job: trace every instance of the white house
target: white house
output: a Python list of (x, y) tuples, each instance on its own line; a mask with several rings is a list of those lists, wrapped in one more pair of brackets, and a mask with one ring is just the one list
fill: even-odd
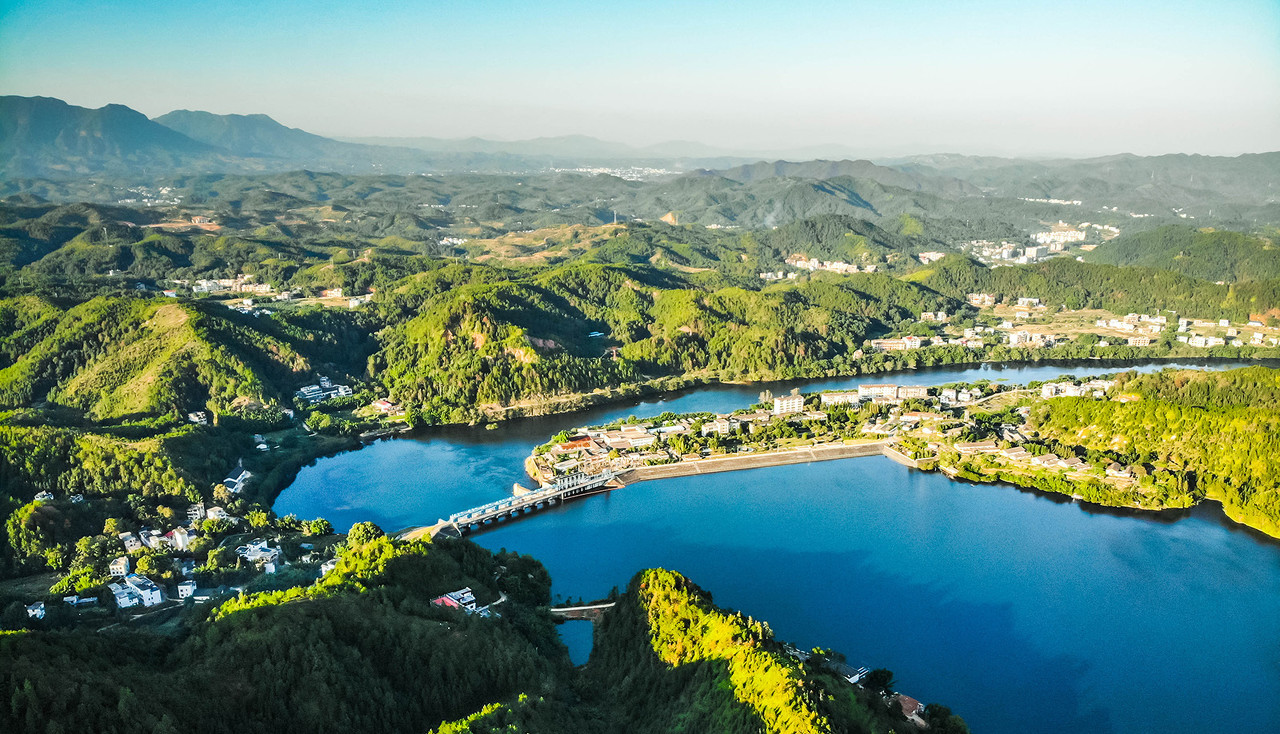
[(143, 545), (133, 533), (129, 532), (119, 533), (119, 538), (122, 542), (128, 554), (142, 549)]
[(47, 491), (41, 491), (35, 495), (34, 500), (42, 502), (49, 502), (53, 500), (54, 496), (51, 492)]
[(29, 618), (43, 619), (45, 615), (45, 603), (42, 601), (38, 601), (26, 607)]
[(714, 434), (726, 436), (734, 432), (740, 424), (739, 420), (731, 416), (719, 418), (704, 423), (701, 430), (703, 436)]
[(123, 578), (129, 574), (130, 570), (130, 560), (128, 556), (122, 556), (113, 560), (109, 565), (109, 572), (111, 576)]
[(227, 478), (223, 480), (224, 486), (233, 493), (240, 493), (248, 479), (252, 477), (252, 474), (241, 466), (237, 466)]
[(179, 583), (177, 587), (177, 593), (178, 599), (183, 600), (193, 595), (197, 587), (196, 582), (192, 580), (186, 580)]
[(213, 506), (208, 508), (207, 513), (207, 518), (215, 520), (226, 520), (234, 522), (239, 519), (230, 515), (221, 506)]

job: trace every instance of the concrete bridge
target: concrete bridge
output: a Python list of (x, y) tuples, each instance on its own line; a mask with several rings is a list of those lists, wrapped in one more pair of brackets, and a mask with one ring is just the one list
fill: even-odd
[(615, 482), (615, 473), (610, 469), (599, 474), (591, 475), (577, 473), (561, 477), (553, 484), (516, 496), (503, 499), (453, 514), (438, 524), (455, 528), (462, 535), (490, 528), (502, 521), (514, 519), (550, 507), (577, 497), (610, 490), (620, 485)]
[(606, 610), (614, 607), (617, 602), (602, 602), (586, 605), (553, 607), (549, 610), (551, 615), (558, 620), (586, 620), (594, 622), (598, 622)]

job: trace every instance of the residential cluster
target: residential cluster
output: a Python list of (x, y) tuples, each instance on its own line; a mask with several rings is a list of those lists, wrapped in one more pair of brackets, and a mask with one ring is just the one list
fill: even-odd
[(1064, 205), (1082, 206), (1082, 200), (1069, 200), (1053, 198), (1044, 198), (1018, 197), (1019, 200), (1036, 203), (1040, 203)]
[(1086, 232), (1060, 220), (1059, 222), (1047, 231), (1034, 233), (1031, 236), (1032, 240), (1041, 245), (1056, 245), (1063, 246), (1082, 241), (1087, 237)]
[(866, 265), (861, 268), (857, 265), (839, 261), (821, 261), (816, 258), (809, 258), (802, 254), (796, 253), (787, 257), (785, 261), (788, 265), (800, 269), (812, 271), (822, 270), (840, 273), (873, 273), (877, 271), (877, 266), (873, 264)]

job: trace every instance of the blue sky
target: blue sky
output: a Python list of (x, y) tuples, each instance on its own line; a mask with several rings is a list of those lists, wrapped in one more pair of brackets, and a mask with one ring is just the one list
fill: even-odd
[(738, 149), (787, 151), (823, 148), (868, 155), (942, 151), (986, 154), (1235, 153), (1280, 149), (1280, 1), (1005, 2), (1001, 1), (728, 3), (427, 2), (407, 7), (359, 7), (354, 3), (220, 2), (0, 2), (0, 93), (55, 96), (86, 107), (121, 102), (153, 116), (177, 108), (271, 115), (286, 124), (329, 135), (478, 136), (507, 139), (578, 133), (642, 145), (677, 138)]

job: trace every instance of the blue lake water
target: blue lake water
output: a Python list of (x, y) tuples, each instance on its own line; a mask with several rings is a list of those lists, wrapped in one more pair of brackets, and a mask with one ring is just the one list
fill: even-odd
[[(1175, 732), (1280, 731), (1280, 544), (1233, 525), (1213, 506), (1180, 513), (1141, 514), (1107, 510), (1002, 486), (974, 485), (914, 471), (875, 457), (647, 482), (551, 510), (473, 537), (482, 546), (529, 552), (547, 565), (558, 597), (597, 599), (644, 567), (663, 566), (681, 571), (712, 593), (716, 601), (767, 621), (781, 640), (842, 650), (854, 664), (893, 669), (900, 689), (922, 700), (944, 702), (966, 718), (976, 732)], [(433, 522), (451, 512), (502, 497), (524, 476), (522, 463), (532, 447), (563, 428), (669, 411), (727, 411), (754, 401), (761, 385), (706, 388), (658, 401), (512, 423), (494, 431), (450, 427), (320, 460), (304, 470), (275, 504), (276, 513), (327, 517), (339, 528), (370, 519), (389, 529)], [(863, 382), (934, 384), (976, 379), (1043, 380), (1066, 372), (1080, 376), (1117, 370), (1114, 365), (954, 368), (805, 383), (805, 390), (844, 388)], [(577, 663), (590, 647), (590, 625), (572, 622), (561, 629)]]

